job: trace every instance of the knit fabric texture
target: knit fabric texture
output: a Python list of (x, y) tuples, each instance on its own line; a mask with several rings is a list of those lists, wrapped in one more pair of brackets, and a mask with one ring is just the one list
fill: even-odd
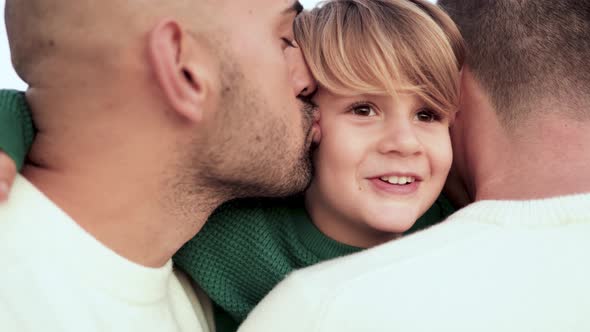
[(342, 244), (323, 235), (311, 222), (305, 210), (301, 199), (293, 198), (282, 200), (258, 199), (238, 200), (224, 204), (210, 217), (201, 231), (174, 256), (175, 263), (186, 272), (206, 291), (213, 301), (238, 322), (243, 321), (252, 308), (279, 282), (290, 272), (296, 269), (315, 264), (321, 261), (359, 251), (360, 249)]
[[(231, 331), (245, 319), (247, 315), (264, 296), (290, 272), (330, 259), (357, 252), (362, 249), (340, 243), (326, 236), (315, 227), (305, 209), (302, 197), (293, 197), (286, 199), (248, 199), (232, 201), (221, 206), (209, 219), (202, 230), (177, 253), (174, 258), (175, 263), (192, 277), (208, 294), (218, 307), (216, 311), (216, 320), (218, 331)], [(416, 223), (408, 233), (416, 231), (440, 222), (454, 211), (453, 207), (442, 195), (437, 201)], [(237, 323), (233, 324), (223, 319), (226, 314)]]
[(6, 152), (16, 163), (17, 169), (21, 169), (28, 151), (33, 141), (35, 131), (24, 93), (12, 90), (0, 90), (0, 149)]
[(426, 230), (355, 254), (321, 263), (292, 273), (271, 291), (240, 326), (239, 332), (323, 332), (327, 331), (350, 332), (378, 332), (389, 331), (422, 332), (429, 331), (476, 332), (552, 332), (557, 331), (590, 332), (590, 265), (587, 260), (590, 246), (590, 193), (582, 194), (531, 200), (484, 200), (475, 202), (456, 212), (445, 221)]

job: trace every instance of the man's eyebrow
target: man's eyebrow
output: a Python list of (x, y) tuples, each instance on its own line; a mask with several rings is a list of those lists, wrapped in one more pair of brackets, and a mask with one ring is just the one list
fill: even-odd
[(290, 7), (284, 10), (283, 10), (282, 14), (285, 15), (291, 14), (291, 13), (295, 12), (296, 15), (300, 14), (303, 10), (304, 8), (302, 4), (298, 1), (295, 1)]

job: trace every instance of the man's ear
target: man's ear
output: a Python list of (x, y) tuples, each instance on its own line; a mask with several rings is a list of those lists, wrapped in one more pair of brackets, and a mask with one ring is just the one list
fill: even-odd
[(179, 115), (192, 122), (198, 122), (202, 120), (206, 107), (211, 96), (214, 80), (211, 65), (208, 61), (211, 55), (203, 53), (208, 50), (198, 50), (204, 45), (199, 45), (196, 39), (191, 36), (174, 20), (165, 20), (157, 25), (151, 32), (149, 38), (149, 54), (154, 74), (171, 108)]

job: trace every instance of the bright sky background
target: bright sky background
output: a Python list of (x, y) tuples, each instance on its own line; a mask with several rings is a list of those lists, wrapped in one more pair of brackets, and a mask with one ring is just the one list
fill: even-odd
[(26, 86), (18, 77), (14, 71), (11, 64), (9, 48), (7, 39), (6, 34), (4, 20), (4, 10), (5, 0), (0, 0), (0, 6), (2, 15), (0, 15), (0, 88), (24, 89)]
[[(9, 48), (6, 35), (4, 20), (4, 12), (5, 0), (0, 0), (0, 10), (2, 14), (0, 17), (0, 89), (12, 88), (13, 89), (25, 89), (26, 87), (25, 83), (20, 80), (14, 71), (11, 65)], [(307, 8), (313, 7), (319, 0), (299, 0)]]

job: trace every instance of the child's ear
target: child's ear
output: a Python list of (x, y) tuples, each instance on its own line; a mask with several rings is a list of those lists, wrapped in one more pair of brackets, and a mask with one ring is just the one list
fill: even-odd
[(154, 74), (171, 108), (179, 115), (191, 122), (200, 122), (203, 118), (208, 102), (213, 96), (216, 74), (210, 62), (210, 49), (188, 33), (175, 20), (165, 20), (156, 26), (151, 32), (149, 38), (149, 54)]

